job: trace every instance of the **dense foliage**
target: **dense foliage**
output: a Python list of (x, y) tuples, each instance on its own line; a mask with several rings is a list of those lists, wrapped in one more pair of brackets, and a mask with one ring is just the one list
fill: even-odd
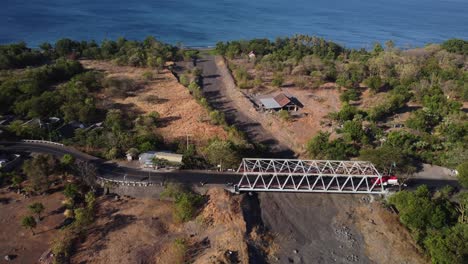
[(390, 203), (394, 205), (399, 212), (401, 222), (408, 227), (418, 244), (422, 246), (430, 256), (433, 263), (464, 263), (468, 257), (468, 222), (464, 216), (467, 213), (468, 197), (466, 192), (459, 194), (458, 202), (455, 203), (451, 201), (452, 189), (448, 187), (442, 189), (433, 195), (429, 191), (426, 186), (422, 185), (415, 192), (406, 191), (402, 191), (390, 197)]

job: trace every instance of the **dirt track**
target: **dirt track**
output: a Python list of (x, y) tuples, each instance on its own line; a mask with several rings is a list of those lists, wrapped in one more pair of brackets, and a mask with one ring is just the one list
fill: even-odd
[(200, 60), (197, 66), (203, 69), (203, 90), (205, 95), (212, 106), (224, 113), (229, 123), (234, 125), (246, 133), (248, 137), (251, 141), (264, 144), (270, 147), (273, 156), (278, 157), (293, 158), (295, 155), (286, 142), (281, 142), (265, 129), (259, 121), (259, 117), (251, 102), (246, 98), (242, 94), (236, 87), (233, 79), (224, 63), (223, 58), (219, 56), (206, 55)]

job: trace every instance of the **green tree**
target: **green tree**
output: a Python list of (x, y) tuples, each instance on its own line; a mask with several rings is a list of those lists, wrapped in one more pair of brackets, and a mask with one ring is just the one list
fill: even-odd
[(417, 171), (416, 162), (409, 156), (403, 153), (400, 147), (395, 147), (387, 145), (382, 145), (384, 146), (374, 149), (363, 149), (360, 153), (360, 160), (370, 161), (375, 165), (378, 170), (385, 173), (389, 173), (391, 169), (391, 171), (396, 174), (402, 179), (408, 178), (411, 175)]
[(35, 221), (34, 217), (30, 216), (24, 216), (21, 221), (21, 225), (25, 228), (30, 229), (33, 235), (35, 235), (34, 229), (37, 225), (36, 221)]
[(34, 214), (36, 214), (39, 220), (41, 220), (41, 214), (45, 209), (44, 205), (41, 203), (39, 201), (28, 206), (29, 210)]
[(210, 164), (215, 165), (221, 165), (221, 168), (236, 168), (240, 163), (240, 158), (233, 143), (232, 142), (218, 139), (214, 139), (216, 140), (212, 140), (204, 150), (205, 155), (206, 153), (206, 158)]
[(358, 142), (367, 142), (367, 137), (365, 132), (362, 127), (362, 122), (357, 120), (348, 120), (350, 121), (346, 121), (343, 125), (343, 128), (341, 132), (345, 134), (345, 138), (349, 141), (351, 141), (355, 143)]
[(451, 228), (447, 228), (441, 231), (432, 231), (425, 240), (424, 244), (428, 251), (431, 257), (432, 263), (448, 264), (457, 263), (465, 263), (468, 258), (468, 248), (467, 244), (468, 238), (468, 224), (459, 224)]
[(326, 151), (328, 147), (328, 144), (330, 133), (321, 131), (319, 133), (310, 140), (308, 141), (307, 146), (307, 150), (309, 154), (310, 157), (316, 159), (325, 159), (327, 154)]
[(364, 80), (364, 84), (368, 87), (374, 92), (378, 92), (379, 90), (382, 86), (382, 81), (380, 77), (378, 76), (371, 76)]
[(463, 187), (468, 188), (468, 161), (466, 161), (458, 166), (457, 165), (457, 170), (458, 174), (457, 177), (459, 182)]
[(78, 196), (79, 192), (78, 186), (76, 184), (70, 183), (68, 184), (66, 184), (63, 192), (66, 197), (73, 200)]

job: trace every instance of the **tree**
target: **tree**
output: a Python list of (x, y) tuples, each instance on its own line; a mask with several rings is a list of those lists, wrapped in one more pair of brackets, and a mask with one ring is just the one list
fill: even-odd
[(82, 161), (78, 163), (77, 162), (77, 167), (78, 173), (84, 183), (89, 186), (92, 190), (94, 190), (96, 186), (96, 180), (98, 173), (97, 167), (92, 163), (88, 162)]
[(459, 183), (463, 186), (463, 187), (468, 188), (468, 161), (463, 162), (465, 163), (460, 164), (457, 168), (458, 175), (457, 175)]
[(30, 216), (24, 216), (21, 221), (21, 225), (25, 228), (30, 229), (33, 235), (35, 235), (34, 230), (34, 229), (37, 225), (36, 221), (35, 221), (34, 217)]
[(203, 150), (209, 163), (213, 165), (221, 165), (221, 168), (233, 168), (237, 167), (240, 162), (240, 158), (237, 152), (233, 143), (229, 141), (219, 140), (221, 139), (215, 139), (210, 142), (208, 146)]
[(399, 178), (403, 181), (411, 175), (417, 171), (417, 167), (413, 164), (417, 163), (409, 156), (403, 153), (400, 147), (396, 147), (385, 145), (376, 149), (365, 149), (360, 152), (360, 159), (363, 160), (372, 162), (376, 167), (380, 171), (386, 173), (392, 173), (397, 174)]
[(78, 186), (76, 184), (70, 183), (68, 184), (66, 184), (63, 192), (66, 197), (72, 200), (73, 200), (77, 197), (79, 193)]
[(28, 206), (29, 210), (34, 214), (36, 214), (39, 220), (41, 220), (41, 214), (45, 209), (44, 205), (41, 203), (39, 201)]
[(465, 191), (458, 194), (456, 198), (457, 198), (458, 202), (457, 203), (456, 208), (459, 213), (459, 215), (458, 222), (462, 224), (468, 224), (468, 192)]
[(310, 140), (308, 141), (307, 146), (307, 150), (310, 157), (316, 159), (324, 159), (326, 156), (326, 150), (328, 146), (328, 144), (330, 133), (321, 131), (319, 133)]
[(424, 244), (428, 251), (431, 257), (432, 263), (450, 264), (455, 263), (465, 263), (468, 258), (468, 248), (467, 244), (468, 238), (468, 224), (458, 224), (451, 228), (448, 228), (438, 232), (436, 231), (432, 231), (425, 240)]
[(352, 141), (353, 143), (362, 141), (367, 142), (367, 138), (365, 132), (362, 127), (362, 122), (355, 120), (349, 120), (344, 123), (342, 131), (345, 135), (345, 137), (348, 141)]
[(49, 186), (49, 181), (48, 177), (56, 170), (57, 163), (54, 157), (50, 155), (45, 155), (41, 154), (33, 157), (32, 159), (26, 161), (23, 165), (23, 171), (31, 182), (34, 191), (39, 192), (43, 192), (47, 190)]

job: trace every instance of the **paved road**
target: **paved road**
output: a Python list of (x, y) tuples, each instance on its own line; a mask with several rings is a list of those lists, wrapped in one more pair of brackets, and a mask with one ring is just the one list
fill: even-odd
[(229, 73), (227, 67), (216, 63), (216, 59), (220, 60), (222, 58), (211, 55), (205, 55), (197, 62), (197, 67), (201, 68), (203, 72), (203, 84), (202, 86), (204, 94), (210, 104), (216, 109), (224, 113), (228, 123), (236, 126), (247, 135), (248, 139), (252, 142), (262, 143), (270, 148), (272, 157), (287, 158), (295, 158), (295, 153), (283, 144), (267, 131), (263, 128), (261, 124), (247, 115), (245, 111), (251, 108), (250, 104), (243, 107), (237, 107), (233, 101), (233, 97), (238, 92), (232, 77)]
[[(111, 180), (123, 180), (139, 182), (145, 182), (157, 184), (171, 181), (190, 184), (198, 184), (202, 183), (206, 184), (225, 185), (228, 183), (236, 184), (240, 181), (241, 175), (234, 173), (200, 170), (184, 170), (165, 172), (159, 172), (122, 166), (84, 153), (70, 147), (64, 147), (56, 145), (40, 143), (12, 142), (0, 142), (0, 151), (19, 152), (30, 152), (50, 154), (60, 157), (65, 154), (69, 154), (75, 157), (76, 159), (93, 163), (97, 166), (100, 175), (105, 178)], [(425, 184), (431, 187), (440, 187), (449, 185), (460, 188), (456, 177), (448, 175), (449, 170), (437, 166), (425, 165), (422, 171), (412, 177), (410, 181), (410, 188), (414, 188), (419, 185)]]
[(158, 183), (172, 181), (183, 183), (189, 183), (198, 184), (201, 182), (208, 184), (215, 184), (224, 185), (228, 183), (236, 184), (240, 179), (241, 176), (234, 173), (222, 173), (214, 171), (190, 170), (186, 170), (167, 172), (157, 172), (149, 170), (144, 170), (133, 168), (120, 166), (116, 164), (89, 155), (69, 147), (63, 147), (55, 145), (39, 143), (11, 142), (0, 143), (0, 150), (4, 151), (23, 152), (32, 152), (49, 154), (60, 157), (65, 154), (69, 154), (80, 160), (94, 163), (98, 168), (100, 175), (106, 179), (115, 180), (123, 180), (141, 182), (139, 181), (154, 183)]

